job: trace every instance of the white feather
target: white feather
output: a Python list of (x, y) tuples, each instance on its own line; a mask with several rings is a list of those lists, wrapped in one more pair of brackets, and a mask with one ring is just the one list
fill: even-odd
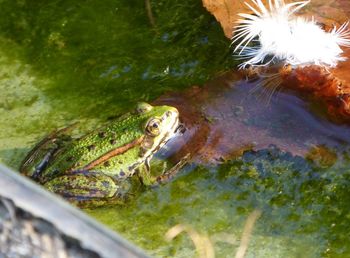
[[(329, 32), (324, 31), (313, 19), (309, 20), (300, 17), (296, 17), (295, 13), (309, 3), (309, 1), (301, 1), (286, 4), (283, 0), (269, 0), (269, 8), (265, 7), (261, 0), (251, 0), (252, 4), (245, 3), (254, 14), (241, 13), (238, 15), (242, 18), (237, 21), (238, 25), (235, 28), (235, 34), (232, 38), (232, 42), (237, 44), (234, 50), (240, 56), (248, 59), (239, 66), (243, 68), (248, 65), (266, 65), (272, 62), (284, 62), (294, 66), (300, 66), (312, 64), (330, 67), (336, 66), (339, 61), (344, 61), (346, 58), (342, 56), (343, 51), (340, 47), (350, 47), (350, 31), (347, 29), (349, 22), (345, 23), (338, 28), (335, 27)], [(257, 38), (257, 45), (253, 47), (247, 46)], [(269, 61), (266, 63), (267, 57)]]

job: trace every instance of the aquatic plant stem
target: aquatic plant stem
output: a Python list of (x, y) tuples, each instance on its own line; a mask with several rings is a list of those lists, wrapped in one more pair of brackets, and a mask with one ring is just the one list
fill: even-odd
[(179, 224), (169, 229), (165, 236), (168, 241), (170, 241), (176, 237), (178, 235), (183, 232), (186, 232), (189, 236), (193, 242), (196, 248), (199, 258), (215, 258), (215, 255), (213, 246), (208, 236), (206, 235), (199, 234), (198, 232), (188, 225)]
[(153, 14), (151, 5), (150, 0), (145, 0), (145, 6), (148, 18), (150, 23), (153, 28), (157, 27), (156, 26), (156, 24), (155, 19)]
[(246, 222), (244, 228), (240, 245), (236, 253), (235, 258), (243, 258), (245, 255), (248, 248), (249, 243), (252, 232), (254, 225), (257, 220), (261, 215), (262, 212), (259, 210), (254, 210), (248, 217)]

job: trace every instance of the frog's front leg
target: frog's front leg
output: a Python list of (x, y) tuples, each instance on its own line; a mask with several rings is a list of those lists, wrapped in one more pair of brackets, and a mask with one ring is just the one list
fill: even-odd
[(75, 171), (68, 174), (59, 176), (45, 183), (44, 186), (48, 190), (61, 196), (80, 207), (87, 207), (92, 206), (94, 207), (107, 204), (122, 203), (125, 201), (125, 197), (129, 190), (130, 186), (129, 182), (126, 180), (118, 182), (113, 178), (102, 173), (86, 171)]
[[(155, 184), (157, 182), (160, 175), (159, 172), (162, 172), (164, 169), (158, 166), (155, 168), (153, 163), (158, 161), (161, 162), (160, 160), (157, 160), (152, 163), (152, 173), (151, 170), (151, 163), (150, 165), (151, 158), (147, 158), (144, 163), (140, 165), (137, 169), (139, 178), (142, 183), (146, 186), (151, 186)], [(157, 171), (158, 173), (158, 174), (156, 173)]]
[(150, 163), (150, 158), (147, 158), (144, 163), (138, 167), (138, 174), (140, 179), (143, 184), (147, 186), (151, 185), (156, 181), (156, 177), (152, 176), (151, 172)]
[[(139, 176), (143, 184), (147, 186), (155, 186), (161, 183), (164, 183), (170, 181), (189, 161), (191, 157), (189, 152), (179, 161), (173, 166), (169, 169), (164, 170), (165, 168), (160, 169), (159, 167), (157, 168), (161, 170), (162, 173), (157, 175), (153, 175), (151, 172), (151, 168), (150, 163), (148, 158), (145, 163), (145, 164), (139, 167)], [(154, 171), (154, 168), (152, 168), (152, 171)]]
[(157, 177), (156, 182), (152, 185), (156, 186), (160, 184), (165, 183), (171, 180), (185, 165), (187, 165), (191, 158), (191, 157), (190, 153), (188, 153), (179, 161), (173, 166), (164, 173), (161, 175)]

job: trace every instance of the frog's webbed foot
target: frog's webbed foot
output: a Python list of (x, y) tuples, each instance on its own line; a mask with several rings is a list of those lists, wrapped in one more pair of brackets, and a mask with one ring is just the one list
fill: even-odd
[(51, 180), (44, 184), (44, 187), (50, 191), (62, 196), (70, 202), (80, 207), (95, 207), (108, 204), (124, 204), (125, 198), (129, 191), (130, 185), (126, 180), (117, 184), (113, 178), (102, 173), (86, 171), (75, 171), (69, 174), (59, 176)]

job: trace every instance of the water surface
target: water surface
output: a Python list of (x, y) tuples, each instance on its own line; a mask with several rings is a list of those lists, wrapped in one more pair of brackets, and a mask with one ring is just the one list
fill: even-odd
[[(137, 101), (153, 101), (160, 96), (176, 91), (185, 96), (192, 85), (201, 85), (218, 74), (233, 68), (235, 62), (231, 56), (228, 42), (217, 23), (203, 8), (200, 1), (170, 0), (151, 1), (156, 27), (151, 25), (143, 1), (90, 0), (84, 1), (51, 1), (1, 0), (0, 5), (0, 161), (16, 169), (22, 158), (37, 141), (55, 128), (65, 126), (77, 121), (93, 125), (106, 118), (130, 110)], [(254, 152), (233, 156), (221, 165), (216, 162), (196, 163), (187, 167), (169, 184), (141, 193), (124, 206), (97, 209), (87, 212), (157, 257), (195, 257), (195, 251), (187, 236), (180, 236), (170, 243), (164, 241), (164, 233), (178, 223), (189, 224), (199, 232), (208, 234), (214, 243), (217, 257), (231, 257), (237, 248), (245, 220), (253, 209), (259, 209), (263, 212), (254, 229), (247, 257), (350, 257), (348, 241), (350, 229), (349, 202), (349, 187), (348, 128), (334, 127), (323, 118), (310, 112), (302, 100), (294, 96), (284, 95), (284, 108), (280, 117), (276, 111), (273, 121), (264, 111), (276, 106), (276, 101), (267, 107), (256, 99), (250, 114), (259, 110), (266, 116), (258, 122), (251, 114), (248, 120), (241, 108), (231, 109), (242, 96), (241, 88), (233, 88), (228, 91), (218, 87), (215, 93), (195, 95), (198, 107), (205, 107), (210, 134), (219, 129), (213, 125), (221, 125), (220, 151), (227, 152), (227, 144), (232, 142), (225, 137), (242, 128), (254, 128), (266, 142)], [(322, 142), (323, 136), (325, 148), (321, 156), (317, 151), (312, 162), (296, 155), (306, 155), (306, 149)], [(269, 131), (275, 133), (272, 138), (288, 145), (277, 144), (281, 151), (268, 145), (267, 136)], [(285, 130), (301, 127), (286, 141)], [(306, 142), (306, 135), (311, 135), (317, 132), (313, 141)], [(254, 132), (247, 143), (254, 143)], [(211, 153), (217, 154), (220, 150), (213, 148)], [(297, 148), (290, 148), (295, 141)]]

